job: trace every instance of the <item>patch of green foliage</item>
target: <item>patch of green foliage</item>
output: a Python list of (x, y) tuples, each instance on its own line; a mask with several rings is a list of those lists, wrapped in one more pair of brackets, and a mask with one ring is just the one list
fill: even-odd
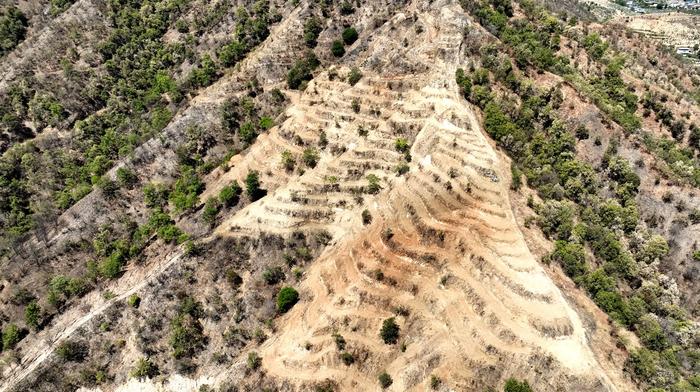
[(280, 289), (280, 290), (277, 296), (277, 310), (281, 313), (286, 313), (297, 303), (299, 299), (299, 295), (297, 291), (291, 287), (287, 286)]
[(16, 47), (25, 37), (28, 24), (28, 20), (24, 14), (15, 6), (10, 6), (0, 14), (0, 58)]

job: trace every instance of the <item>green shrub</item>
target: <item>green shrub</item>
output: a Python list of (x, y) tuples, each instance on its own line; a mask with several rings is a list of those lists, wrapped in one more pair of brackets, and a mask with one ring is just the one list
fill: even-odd
[(233, 41), (221, 47), (217, 55), (223, 66), (230, 67), (234, 65), (245, 57), (249, 50), (245, 43), (240, 42), (237, 40), (233, 40)]
[(287, 84), (290, 89), (299, 89), (304, 86), (303, 82), (311, 80), (313, 76), (312, 73), (320, 64), (317, 58), (313, 52), (309, 51), (304, 58), (296, 61), (290, 70), (287, 75)]
[(396, 322), (394, 317), (384, 320), (380, 332), (380, 336), (385, 344), (396, 344), (398, 341), (400, 330), (400, 328)]
[(280, 313), (285, 313), (291, 309), (299, 300), (299, 295), (297, 291), (293, 288), (287, 286), (282, 288), (279, 292), (277, 296), (277, 308)]
[(180, 169), (180, 176), (173, 186), (173, 189), (168, 198), (175, 208), (175, 212), (181, 212), (195, 207), (198, 202), (198, 195), (203, 191), (204, 187), (203, 183), (192, 167), (186, 166), (182, 166)]
[(99, 264), (99, 271), (102, 276), (109, 279), (113, 279), (117, 277), (121, 274), (123, 266), (126, 261), (125, 254), (120, 250), (115, 250), (106, 258), (102, 260)]
[(209, 197), (206, 201), (202, 215), (203, 219), (206, 223), (213, 224), (218, 214), (219, 210), (221, 206), (219, 200), (213, 197)]
[(643, 348), (632, 352), (629, 357), (628, 364), (635, 375), (636, 375), (637, 379), (644, 381), (651, 380), (658, 374), (660, 362), (659, 353)]
[(248, 355), (247, 364), (248, 368), (252, 370), (257, 370), (262, 364), (262, 358), (255, 352), (250, 352)]
[(354, 356), (350, 353), (348, 352), (344, 352), (340, 354), (340, 357), (343, 362), (346, 366), (349, 366), (353, 364), (355, 360)]
[(134, 185), (138, 180), (137, 175), (130, 169), (125, 167), (121, 167), (116, 170), (117, 183), (122, 187), (130, 187)]
[(393, 380), (391, 376), (387, 373), (383, 372), (378, 376), (378, 380), (380, 385), (382, 389), (386, 389), (387, 388), (393, 384)]
[(141, 380), (148, 378), (153, 378), (159, 374), (159, 370), (157, 366), (147, 358), (140, 358), (136, 363), (132, 369), (129, 374), (131, 378), (137, 378)]
[(362, 219), (363, 225), (367, 225), (371, 223), (372, 221), (372, 216), (368, 209), (366, 209), (362, 211)]
[(14, 324), (9, 324), (3, 328), (2, 335), (3, 349), (13, 349), (16, 345), (22, 338), (22, 333), (20, 329)]
[(296, 161), (293, 155), (289, 150), (286, 150), (281, 153), (281, 160), (282, 164), (286, 171), (293, 171)]
[(663, 351), (669, 344), (661, 326), (655, 318), (650, 315), (645, 315), (640, 317), (636, 326), (636, 332), (644, 346), (656, 351)]
[(347, 15), (351, 14), (355, 12), (355, 10), (351, 3), (347, 1), (343, 1), (340, 6), (340, 13), (343, 15)]
[(302, 159), (305, 164), (309, 167), (311, 168), (315, 168), (320, 158), (319, 151), (312, 147), (309, 147), (304, 150), (302, 155)]
[(357, 67), (353, 67), (349, 72), (347, 80), (350, 85), (353, 86), (358, 82), (360, 81), (363, 76), (362, 72)]
[(587, 268), (584, 249), (581, 244), (559, 240), (555, 244), (555, 249), (551, 255), (552, 259), (560, 264), (567, 275), (573, 278), (579, 277), (587, 272)]
[(350, 27), (345, 29), (342, 33), (342, 38), (345, 45), (351, 45), (356, 41), (358, 37), (358, 33), (356, 29), (354, 27)]
[(259, 119), (259, 120), (258, 124), (259, 128), (264, 130), (268, 130), (274, 126), (274, 121), (273, 119), (269, 117), (264, 116)]
[(461, 67), (456, 72), (456, 81), (461, 93), (465, 98), (469, 99), (471, 95), (472, 85), (471, 79), (467, 76), (466, 76), (465, 72)]
[(172, 351), (172, 355), (177, 359), (185, 357), (192, 357), (195, 353), (203, 348), (206, 342), (206, 338), (203, 333), (203, 329), (201, 324), (198, 319), (199, 314), (193, 310), (189, 308), (182, 309), (182, 305), (177, 315), (171, 322), (169, 343)]
[(332, 336), (336, 345), (336, 346), (339, 351), (343, 351), (345, 349), (346, 345), (346, 341), (343, 336), (335, 332)]
[(306, 20), (304, 24), (304, 41), (307, 47), (312, 48), (316, 46), (318, 37), (323, 30), (322, 22), (319, 18), (314, 16)]
[(87, 345), (83, 343), (70, 340), (68, 340), (61, 343), (56, 349), (56, 354), (62, 361), (67, 362), (79, 362), (83, 360), (88, 354), (89, 349)]
[(366, 176), (367, 182), (368, 180), (367, 192), (371, 194), (375, 194), (379, 192), (381, 189), (381, 187), (379, 183), (379, 179), (376, 175), (372, 174), (370, 174)]
[(32, 300), (25, 308), (25, 321), (28, 326), (35, 330), (37, 330), (40, 324), (41, 312), (41, 308), (38, 304), (36, 300)]
[(439, 388), (442, 384), (442, 380), (438, 377), (434, 375), (431, 375), (430, 382), (430, 386), (432, 390), (438, 390)]
[(224, 206), (229, 207), (236, 205), (238, 203), (242, 189), (236, 180), (228, 186), (222, 188), (219, 194), (219, 200)]
[(403, 138), (397, 138), (395, 142), (395, 149), (399, 152), (404, 153), (410, 149), (410, 145), (409, 145), (407, 140)]
[(0, 58), (15, 48), (25, 37), (28, 24), (28, 20), (24, 14), (15, 6), (9, 6), (0, 16)]
[(161, 207), (167, 202), (168, 198), (169, 191), (167, 187), (162, 184), (156, 183), (150, 183), (145, 185), (143, 189), (144, 197), (144, 201), (147, 207), (153, 208), (156, 207)]
[(266, 269), (263, 273), (263, 279), (267, 284), (271, 285), (276, 284), (284, 280), (285, 276), (284, 272), (283, 272), (281, 267), (271, 267)]
[(188, 83), (194, 88), (200, 88), (209, 86), (215, 81), (218, 75), (218, 71), (214, 62), (208, 54), (205, 54), (202, 58), (199, 65), (197, 67), (193, 68), (189, 76)]
[(357, 98), (353, 98), (351, 102), (351, 108), (355, 113), (359, 113), (361, 109), (360, 103), (358, 99)]
[(246, 191), (251, 200), (251, 201), (255, 201), (259, 199), (264, 196), (266, 192), (260, 188), (259, 173), (256, 171), (250, 171), (246, 177), (245, 182), (246, 187)]
[(538, 212), (540, 216), (539, 217), (538, 223), (544, 234), (549, 238), (565, 240), (569, 238), (573, 229), (573, 220), (575, 213), (573, 204), (569, 202), (562, 202), (554, 200), (548, 200), (543, 205)]
[(141, 298), (137, 295), (139, 294), (134, 293), (129, 296), (127, 300), (127, 303), (130, 307), (137, 308), (139, 307), (141, 302)]
[(338, 40), (336, 40), (332, 42), (331, 49), (330, 49), (333, 56), (338, 57), (342, 57), (345, 53), (344, 45), (343, 45), (342, 41)]
[(519, 381), (513, 378), (509, 378), (506, 382), (504, 386), (504, 392), (533, 392), (529, 384), (526, 380), (522, 381)]

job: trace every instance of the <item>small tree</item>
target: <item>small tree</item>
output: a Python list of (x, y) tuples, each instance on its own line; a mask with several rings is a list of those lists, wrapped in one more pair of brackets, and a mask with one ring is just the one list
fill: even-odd
[(504, 392), (533, 392), (527, 381), (519, 381), (513, 378), (509, 378), (506, 382), (504, 388)]
[(209, 197), (206, 201), (202, 216), (204, 221), (210, 224), (214, 223), (215, 220), (220, 208), (220, 203), (218, 199), (213, 197)]
[(276, 284), (284, 280), (285, 275), (281, 267), (272, 267), (266, 269), (263, 273), (263, 278), (266, 283), (270, 285)]
[(304, 40), (307, 47), (311, 48), (315, 47), (317, 43), (317, 39), (323, 29), (321, 21), (318, 17), (311, 17), (305, 22), (304, 27)]
[(28, 326), (35, 330), (37, 330), (40, 323), (41, 309), (36, 300), (33, 300), (26, 306), (25, 311), (25, 321)]
[(342, 57), (345, 53), (344, 45), (343, 45), (342, 41), (338, 40), (336, 40), (332, 42), (331, 49), (331, 53), (336, 57)]
[(384, 371), (378, 376), (378, 380), (381, 387), (381, 388), (385, 389), (392, 385), (393, 384), (393, 380), (391, 376), (387, 373)]
[(2, 334), (3, 349), (11, 349), (15, 347), (17, 343), (21, 340), (21, 332), (19, 328), (14, 324), (10, 324), (3, 329)]
[(88, 346), (85, 344), (77, 341), (67, 340), (60, 344), (56, 349), (56, 353), (59, 358), (65, 362), (79, 362), (83, 360), (88, 354)]
[(289, 150), (286, 150), (281, 153), (281, 162), (286, 171), (290, 172), (293, 171), (296, 162), (293, 155)]
[(384, 342), (384, 343), (389, 344), (396, 344), (399, 338), (400, 328), (396, 322), (394, 317), (384, 320), (382, 327), (380, 331), (380, 336)]
[(132, 369), (129, 373), (130, 377), (137, 378), (141, 380), (154, 377), (160, 373), (156, 365), (152, 363), (149, 359), (145, 358), (140, 358)]
[(368, 182), (367, 191), (367, 192), (371, 194), (375, 194), (379, 192), (381, 189), (381, 187), (379, 183), (379, 179), (376, 175), (372, 174), (368, 174), (366, 178)]
[(351, 102), (351, 107), (353, 111), (353, 112), (358, 113), (360, 112), (361, 108), (359, 100), (357, 98), (353, 98)]
[(354, 357), (351, 353), (347, 352), (344, 352), (340, 354), (340, 357), (343, 362), (346, 366), (349, 366), (353, 364), (355, 360)]
[(242, 190), (238, 182), (234, 181), (231, 185), (223, 188), (222, 189), (219, 194), (219, 199), (224, 206), (229, 207), (233, 206), (237, 204)]
[(364, 225), (367, 225), (371, 223), (372, 221), (372, 216), (370, 212), (366, 209), (362, 211), (362, 221)]
[(250, 352), (248, 355), (247, 364), (249, 369), (254, 370), (256, 370), (260, 367), (262, 363), (262, 359), (257, 352)]
[(246, 191), (251, 200), (251, 201), (255, 201), (259, 199), (263, 196), (265, 192), (260, 188), (259, 173), (256, 171), (250, 171), (247, 176), (245, 180), (246, 187)]
[(362, 72), (356, 67), (353, 67), (348, 75), (348, 83), (352, 86), (354, 86), (363, 76)]
[(298, 302), (299, 296), (298, 292), (294, 288), (286, 286), (282, 288), (279, 292), (277, 298), (277, 308), (280, 313), (285, 313), (288, 311)]
[(311, 168), (317, 167), (316, 166), (320, 158), (318, 150), (312, 147), (309, 147), (304, 150), (302, 157), (302, 159), (307, 166)]
[(127, 303), (130, 307), (137, 308), (140, 306), (141, 298), (137, 295), (139, 294), (133, 293), (135, 294), (130, 295), (127, 300)]
[(442, 384), (442, 380), (440, 378), (435, 375), (431, 375), (430, 384), (431, 389), (434, 390), (438, 390), (441, 384)]
[(410, 147), (407, 140), (404, 138), (397, 138), (395, 142), (395, 149), (399, 152), (404, 153), (409, 150)]
[(358, 33), (356, 29), (354, 27), (350, 27), (345, 29), (342, 33), (342, 37), (343, 41), (346, 45), (351, 45), (356, 41), (358, 37)]

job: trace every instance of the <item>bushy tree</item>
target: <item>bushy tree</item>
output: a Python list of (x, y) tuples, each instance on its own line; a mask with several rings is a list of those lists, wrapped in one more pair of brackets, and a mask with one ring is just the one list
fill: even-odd
[(0, 16), (0, 58), (16, 47), (25, 37), (28, 24), (28, 20), (24, 14), (15, 6), (10, 6)]
[(207, 200), (204, 207), (202, 217), (205, 222), (211, 224), (215, 221), (219, 211), (221, 205), (218, 199), (214, 197), (207, 198)]
[(322, 22), (319, 18), (314, 16), (306, 20), (304, 27), (304, 40), (307, 47), (312, 48), (316, 46), (318, 37), (323, 30)]
[(246, 187), (246, 191), (251, 200), (251, 201), (255, 201), (259, 199), (265, 195), (265, 191), (260, 187), (259, 174), (257, 171), (250, 171), (246, 177), (245, 182)]
[(375, 175), (374, 174), (370, 174), (366, 176), (368, 183), (367, 190), (366, 188), (367, 193), (374, 194), (378, 193), (382, 188), (380, 184), (379, 183), (380, 179)]
[(400, 328), (396, 322), (394, 317), (384, 320), (380, 332), (380, 336), (384, 342), (384, 343), (389, 344), (396, 344), (398, 341), (400, 330)]
[(351, 45), (356, 41), (358, 37), (358, 33), (356, 29), (354, 27), (350, 27), (345, 29), (342, 33), (342, 37), (343, 41), (346, 45)]
[(314, 148), (313, 147), (309, 147), (304, 150), (302, 155), (302, 159), (307, 166), (311, 168), (317, 167), (316, 166), (320, 158), (318, 151)]
[(332, 42), (331, 49), (331, 53), (336, 57), (342, 57), (345, 53), (343, 42), (339, 40), (335, 40)]
[(513, 378), (509, 378), (506, 382), (504, 386), (504, 392), (533, 392), (529, 384), (526, 380), (522, 381), (519, 381)]
[(285, 313), (291, 309), (299, 300), (299, 295), (297, 291), (291, 287), (287, 286), (280, 289), (280, 290), (277, 296), (277, 308), (280, 313)]
[(290, 172), (293, 171), (294, 167), (295, 167), (296, 161), (292, 153), (288, 150), (284, 150), (281, 154), (281, 162), (286, 171)]
[(347, 80), (350, 85), (353, 86), (358, 82), (360, 81), (363, 76), (362, 72), (357, 67), (353, 67), (349, 73), (348, 76)]
[(290, 89), (300, 89), (304, 84), (303, 82), (311, 80), (313, 76), (312, 72), (317, 68), (320, 63), (313, 52), (309, 51), (303, 58), (296, 61), (290, 70), (287, 75), (287, 84)]
[(587, 272), (587, 268), (584, 249), (581, 244), (560, 240), (555, 242), (555, 249), (552, 255), (552, 259), (558, 262), (562, 267), (569, 277), (576, 278), (584, 274)]
[(41, 312), (41, 308), (35, 299), (28, 304), (25, 309), (25, 321), (27, 325), (35, 330), (37, 330), (40, 324)]
[(14, 324), (9, 324), (3, 328), (2, 333), (2, 337), (3, 349), (13, 349), (16, 345), (22, 338), (21, 330)]
[(204, 185), (194, 169), (191, 166), (180, 166), (180, 175), (173, 187), (173, 189), (168, 198), (175, 208), (175, 212), (181, 212), (195, 207), (198, 202), (198, 195), (204, 190)]
[(224, 206), (229, 207), (236, 205), (238, 203), (241, 192), (242, 194), (242, 189), (236, 180), (234, 181), (228, 186), (223, 187), (219, 193), (219, 200)]
[(147, 358), (140, 358), (129, 373), (130, 377), (137, 378), (141, 380), (148, 378), (152, 378), (158, 375), (159, 371), (157, 366)]
[(62, 361), (67, 362), (80, 362), (88, 355), (89, 351), (89, 347), (85, 343), (77, 341), (71, 340), (66, 340), (60, 344), (56, 349), (56, 354)]
[(379, 374), (378, 379), (380, 385), (382, 389), (386, 389), (387, 388), (393, 384), (393, 380), (391, 376), (386, 372), (381, 372), (383, 373)]

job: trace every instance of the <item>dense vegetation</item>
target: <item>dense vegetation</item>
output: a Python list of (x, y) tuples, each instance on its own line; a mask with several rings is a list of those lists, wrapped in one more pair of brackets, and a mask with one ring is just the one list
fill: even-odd
[(14, 6), (11, 6), (1, 11), (0, 18), (0, 57), (11, 51), (15, 47), (24, 39), (28, 25), (28, 21), (26, 17), (19, 9)]
[[(235, 30), (229, 43), (223, 45), (217, 57), (196, 55), (197, 45), (192, 35), (184, 34), (174, 41), (164, 44), (163, 35), (176, 24), (178, 32), (211, 27), (225, 14), (226, 9), (214, 8), (213, 19), (187, 21), (182, 16), (192, 4), (179, 0), (136, 0), (127, 2), (108, 1), (106, 17), (111, 25), (111, 33), (97, 44), (99, 56), (96, 72), (77, 74), (70, 80), (86, 86), (75, 99), (81, 104), (60, 101), (54, 92), (45, 90), (32, 79), (23, 79), (10, 86), (8, 95), (0, 96), (0, 129), (34, 136), (22, 123), (29, 122), (40, 132), (49, 126), (68, 132), (68, 138), (53, 140), (49, 148), (33, 142), (15, 143), (0, 157), (0, 257), (16, 257), (13, 251), (32, 229), (39, 230), (92, 191), (101, 192), (109, 204), (124, 199), (137, 203), (141, 198), (148, 209), (143, 217), (123, 216), (98, 228), (93, 238), (72, 246), (68, 252), (83, 252), (88, 262), (69, 273), (56, 270), (49, 278), (45, 294), (26, 292), (19, 301), (27, 328), (7, 335), (12, 346), (27, 333), (40, 330), (75, 300), (108, 280), (120, 277), (129, 262), (139, 257), (149, 243), (157, 239), (165, 243), (184, 244), (189, 255), (197, 249), (175, 222), (179, 215), (193, 211), (200, 204), (199, 195), (205, 188), (200, 177), (252, 142), (258, 134), (273, 126), (272, 118), (261, 114), (253, 98), (263, 92), (252, 82), (241, 99), (231, 99), (222, 109), (222, 126), (227, 132), (226, 138), (214, 139), (213, 131), (193, 125), (184, 130), (185, 138), (171, 147), (177, 158), (177, 169), (171, 181), (147, 183), (131, 162), (136, 148), (160, 133), (196, 89), (211, 84), (222, 74), (221, 66), (233, 66), (268, 36), (268, 24), (277, 20), (266, 2), (257, 2), (252, 7), (239, 9), (235, 14)], [(220, 195), (204, 207), (203, 220), (211, 223), (221, 209), (235, 207), (242, 193), (241, 185), (234, 183), (222, 189)], [(173, 322), (173, 350), (176, 357), (186, 356), (193, 348), (183, 345), (182, 339), (197, 329), (192, 315), (180, 314)], [(10, 33), (23, 37), (26, 20), (18, 11), (10, 9), (2, 18), (3, 45), (10, 42)], [(232, 152), (225, 156), (211, 156), (209, 148), (219, 142)], [(57, 14), (71, 5), (70, 0), (51, 2)], [(188, 74), (178, 74), (185, 60), (194, 65)], [(271, 92), (276, 104), (284, 101), (284, 94)], [(258, 181), (251, 198), (260, 197), (262, 190)], [(138, 300), (128, 302), (138, 308)]]

